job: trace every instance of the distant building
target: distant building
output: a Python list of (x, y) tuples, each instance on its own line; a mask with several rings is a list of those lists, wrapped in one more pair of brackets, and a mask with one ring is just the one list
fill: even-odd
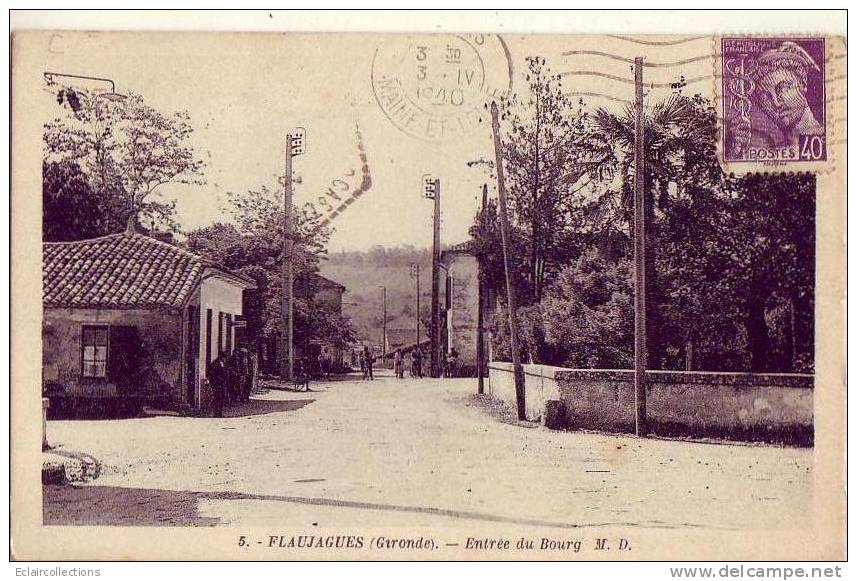
[(214, 266), (202, 257), (152, 237), (137, 233), (132, 222), (125, 232), (87, 240), (43, 243), (43, 379), (47, 391), (59, 400), (108, 399), (117, 405), (139, 408), (146, 399), (198, 408), (207, 407), (210, 395), (202, 388), (207, 366), (221, 351), (230, 352), (235, 346), (235, 322), (242, 317), (242, 292), (255, 286), (250, 279)]
[[(312, 301), (318, 306), (338, 316), (342, 316), (343, 295), (346, 291), (346, 287), (317, 273), (312, 273), (296, 281), (295, 291), (297, 295)], [(344, 355), (343, 351), (345, 346), (336, 344), (334, 342), (321, 340), (314, 345), (319, 351), (305, 354), (314, 357), (320, 354), (329, 361), (340, 365), (344, 363)]]
[(443, 318), (442, 322), (441, 347), (444, 353), (449, 353), (454, 346), (459, 355), (458, 361), (463, 372), (475, 369), (477, 358), (478, 315), (479, 293), (479, 266), (477, 258), (471, 252), (472, 243), (468, 241), (451, 247), (441, 252), (441, 297)]
[[(403, 316), (388, 322), (386, 334), (387, 342), (385, 349), (386, 354), (393, 353), (397, 350), (408, 351), (416, 344), (417, 336), (417, 332), (416, 321), (414, 317), (405, 317)], [(428, 330), (421, 322), (420, 327), (420, 343), (428, 342), (430, 335)]]

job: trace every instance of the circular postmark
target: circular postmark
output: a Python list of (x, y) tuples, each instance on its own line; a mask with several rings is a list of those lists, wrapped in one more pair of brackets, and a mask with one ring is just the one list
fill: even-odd
[(435, 142), (453, 140), (470, 134), (485, 116), (484, 104), (509, 93), (511, 89), (512, 72), (508, 49), (499, 35), (470, 34), (466, 35), (440, 34), (401, 37), (392, 40), (377, 49), (372, 62), (371, 75), (373, 94), (383, 113), (402, 132), (419, 139)]

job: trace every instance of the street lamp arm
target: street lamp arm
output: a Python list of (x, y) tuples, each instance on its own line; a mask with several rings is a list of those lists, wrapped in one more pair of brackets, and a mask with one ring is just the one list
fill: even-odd
[(49, 84), (53, 84), (53, 77), (61, 77), (83, 79), (110, 83), (111, 87), (111, 92), (115, 94), (115, 83), (112, 79), (106, 78), (62, 73), (52, 72), (42, 72), (45, 79)]

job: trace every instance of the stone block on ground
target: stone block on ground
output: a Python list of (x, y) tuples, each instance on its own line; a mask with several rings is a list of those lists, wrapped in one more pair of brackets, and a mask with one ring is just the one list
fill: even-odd
[(543, 418), (544, 426), (550, 429), (562, 429), (566, 427), (565, 425), (566, 407), (564, 402), (560, 400), (546, 400)]

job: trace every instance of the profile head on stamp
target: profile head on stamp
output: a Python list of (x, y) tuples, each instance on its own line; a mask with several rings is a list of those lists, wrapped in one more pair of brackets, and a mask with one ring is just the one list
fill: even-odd
[(788, 133), (793, 129), (799, 133), (816, 135), (823, 134), (824, 129), (814, 116), (807, 100), (808, 72), (812, 69), (820, 73), (821, 69), (808, 52), (795, 42), (785, 40), (779, 47), (766, 51), (759, 59), (757, 76), (760, 93), (759, 101), (764, 111), (778, 126), (784, 133)]

